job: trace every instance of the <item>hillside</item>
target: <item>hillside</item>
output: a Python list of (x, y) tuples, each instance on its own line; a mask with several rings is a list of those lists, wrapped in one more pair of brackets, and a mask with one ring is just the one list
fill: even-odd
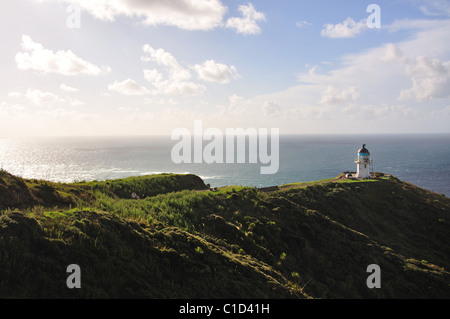
[(72, 184), (65, 184), (33, 179), (25, 179), (17, 177), (3, 170), (0, 170), (0, 211), (9, 208), (28, 208), (37, 206), (52, 207), (58, 206), (63, 207), (72, 206), (89, 203), (95, 200), (95, 194), (101, 193), (117, 199), (132, 199), (131, 195), (135, 193), (140, 197), (144, 198), (150, 196), (184, 190), (205, 190), (207, 188), (202, 179), (195, 175), (165, 174), (136, 177), (131, 177), (122, 179), (101, 181), (84, 182)]
[[(0, 298), (282, 298), (450, 298), (450, 199), (394, 178), (357, 182), (337, 180), (295, 185), (268, 193), (245, 187), (226, 187), (216, 192), (204, 191), (207, 187), (198, 176), (168, 174), (99, 182), (64, 184), (22, 179), (1, 171), (0, 179)], [(82, 289), (68, 289), (66, 267), (75, 263), (82, 268)], [(382, 288), (368, 289), (366, 267), (372, 264), (380, 265)], [(139, 200), (129, 197), (134, 192), (140, 196)]]

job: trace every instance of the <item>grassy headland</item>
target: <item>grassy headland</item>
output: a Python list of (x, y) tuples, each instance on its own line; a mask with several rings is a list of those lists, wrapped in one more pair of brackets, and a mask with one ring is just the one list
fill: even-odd
[[(0, 171), (0, 297), (5, 298), (326, 298), (450, 298), (450, 199), (394, 178), (354, 182), (333, 179), (314, 183), (284, 185), (277, 191), (267, 193), (246, 187), (228, 187), (215, 192), (208, 191), (203, 181), (198, 176), (168, 174), (138, 177), (107, 181), (65, 184), (23, 179)], [(82, 272), (82, 289), (67, 289), (66, 266), (78, 263)], [(382, 289), (368, 289), (366, 267), (376, 263), (381, 267)], [(131, 199), (132, 192), (138, 194), (141, 199)]]

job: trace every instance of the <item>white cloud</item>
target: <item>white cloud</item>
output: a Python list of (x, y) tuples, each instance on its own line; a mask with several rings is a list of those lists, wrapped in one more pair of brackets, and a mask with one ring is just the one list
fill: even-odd
[(151, 93), (155, 95), (161, 94), (166, 95), (197, 95), (205, 90), (204, 86), (188, 80), (190, 80), (192, 76), (190, 70), (179, 64), (175, 57), (170, 53), (160, 48), (156, 50), (147, 44), (143, 46), (143, 51), (148, 54), (142, 58), (143, 61), (150, 62), (155, 62), (156, 64), (164, 66), (168, 74), (167, 78), (165, 79), (162, 73), (155, 69), (148, 69), (144, 70), (144, 76), (147, 81), (151, 82), (155, 89)]
[(240, 76), (234, 66), (228, 66), (224, 64), (215, 62), (214, 60), (208, 60), (201, 64), (196, 64), (190, 67), (181, 65), (173, 55), (163, 49), (155, 49), (147, 44), (143, 46), (143, 51), (147, 54), (140, 59), (146, 62), (152, 62), (164, 67), (164, 70), (167, 74), (166, 78), (158, 69), (144, 69), (144, 78), (151, 83), (155, 88), (151, 93), (155, 95), (161, 94), (166, 95), (198, 95), (206, 90), (205, 86), (201, 84), (192, 81), (191, 69), (197, 72), (199, 78), (206, 81), (225, 84)]
[(180, 103), (176, 100), (172, 98), (167, 99), (163, 98), (155, 97), (157, 98), (145, 98), (145, 104), (160, 105), (176, 105)]
[(149, 25), (167, 25), (189, 30), (209, 30), (220, 26), (227, 9), (220, 0), (154, 0), (150, 1), (140, 0), (117, 0), (113, 1), (109, 0), (39, 0), (42, 2), (53, 2), (79, 5), (81, 9), (86, 11), (95, 17), (101, 20), (112, 21), (121, 16), (136, 18), (144, 24)]
[(252, 3), (247, 4), (249, 5), (241, 5), (238, 9), (241, 13), (243, 17), (241, 18), (234, 17), (227, 20), (225, 27), (228, 28), (236, 29), (237, 32), (241, 34), (259, 34), (261, 31), (261, 29), (257, 22), (260, 21), (266, 21), (266, 17), (265, 17), (264, 13), (256, 11)]
[(26, 108), (21, 105), (11, 104), (4, 102), (0, 102), (0, 115), (15, 114), (16, 114), (24, 110)]
[(389, 44), (386, 44), (386, 49), (384, 55), (380, 57), (380, 61), (381, 60), (385, 62), (395, 62), (400, 63), (404, 62), (405, 57), (403, 53), (399, 47), (391, 43), (387, 43)]
[(54, 73), (69, 76), (83, 75), (98, 76), (110, 72), (109, 67), (101, 68), (76, 56), (71, 50), (54, 52), (44, 48), (42, 44), (33, 41), (29, 35), (23, 35), (21, 44), (24, 51), (16, 54), (15, 59), (18, 68), (22, 70), (34, 70), (39, 71), (45, 74), (50, 73)]
[(140, 85), (135, 81), (131, 79), (127, 79), (121, 82), (115, 81), (114, 84), (108, 86), (109, 91), (113, 91), (126, 95), (145, 95), (150, 93), (150, 91), (146, 88)]
[[(143, 46), (143, 51), (149, 55), (142, 57), (142, 61), (147, 61), (155, 62), (159, 65), (165, 66), (169, 71), (171, 80), (180, 82), (183, 81), (188, 80), (192, 77), (190, 72), (185, 68), (181, 66), (173, 55), (165, 50), (160, 48), (156, 50), (147, 44)], [(154, 70), (150, 70), (153, 74), (159, 78), (159, 74), (154, 73)], [(144, 73), (147, 73), (146, 77), (151, 76), (151, 74), (147, 72)], [(152, 79), (153, 82), (156, 79)]]
[(415, 60), (407, 62), (406, 69), (407, 74), (411, 77), (412, 87), (401, 91), (400, 96), (400, 100), (405, 100), (414, 99), (419, 102), (421, 102), (433, 99), (440, 99), (450, 97), (450, 61), (446, 61), (444, 62), (437, 59), (430, 59), (424, 56), (418, 56)]
[(281, 114), (281, 106), (271, 101), (264, 103), (263, 107), (263, 111), (266, 117), (279, 117)]
[(229, 99), (228, 105), (219, 105), (218, 108), (220, 109), (219, 116), (221, 119), (226, 118), (233, 118), (244, 119), (251, 115), (251, 111), (249, 111), (249, 101), (240, 96), (233, 94)]
[(79, 90), (79, 89), (69, 86), (65, 84), (62, 84), (58, 87), (63, 91), (68, 93), (72, 93), (80, 91)]
[(170, 53), (161, 48), (155, 50), (155, 49), (151, 47), (151, 46), (147, 44), (143, 46), (143, 51), (149, 55), (147, 56), (142, 57), (143, 62), (144, 61), (151, 61), (155, 62), (160, 65), (163, 65), (172, 69), (176, 69), (181, 68), (181, 67), (173, 55)]
[[(419, 20), (417, 25), (410, 21), (397, 21), (394, 25), (410, 31), (407, 40), (378, 46), (353, 54), (345, 55), (324, 70), (311, 66), (298, 76), (299, 84), (283, 90), (254, 97), (246, 103), (246, 109), (253, 112), (247, 117), (247, 121), (267, 121), (267, 116), (281, 114), (271, 117), (271, 122), (287, 130), (310, 132), (352, 132), (360, 130), (367, 132), (400, 132), (446, 130), (444, 120), (437, 126), (430, 125), (432, 112), (437, 116), (447, 114), (450, 97), (450, 49), (448, 42), (450, 21), (439, 21), (424, 23)], [(423, 127), (418, 127), (419, 123), (423, 123)], [(390, 28), (385, 29), (389, 31), (395, 31)], [(258, 112), (262, 107), (264, 112)]]
[[(390, 33), (401, 31), (416, 31), (415, 35), (412, 37), (423, 41), (427, 39), (432, 42), (436, 46), (435, 50), (438, 52), (443, 46), (445, 50), (448, 48), (447, 43), (440, 44), (435, 42), (436, 37), (441, 37), (442, 33), (447, 34), (450, 22), (450, 20), (446, 19), (403, 19), (394, 21), (389, 25), (385, 25), (382, 27)], [(427, 31), (433, 30), (431, 34)], [(425, 38), (426, 39), (422, 38), (425, 34)], [(426, 35), (428, 33), (428, 38)], [(424, 48), (420, 48), (421, 50)]]
[(344, 103), (349, 102), (354, 102), (359, 96), (358, 90), (355, 86), (351, 86), (350, 88), (342, 90), (337, 89), (334, 85), (329, 85), (323, 93), (320, 103), (325, 104), (332, 105)]
[(450, 117), (450, 105), (447, 106), (439, 110), (435, 111), (432, 112), (432, 115), (439, 118), (445, 117), (444, 118)]
[[(57, 104), (67, 104), (73, 106), (77, 106), (84, 105), (84, 102), (80, 101), (80, 100), (69, 97), (64, 97), (66, 98), (61, 97), (56, 94), (49, 92), (42, 91), (38, 89), (28, 89), (24, 96), (28, 100), (35, 106), (53, 106)], [(23, 95), (16, 91), (18, 97)]]
[(153, 93), (155, 94), (178, 95), (182, 96), (191, 95), (196, 95), (204, 91), (205, 87), (199, 84), (193, 82), (183, 81), (174, 81), (169, 79), (169, 80), (159, 82), (156, 85), (157, 90)]
[[(415, 56), (410, 54), (408, 57), (404, 52), (412, 51), (407, 47), (403, 51), (399, 46), (392, 44), (387, 44), (385, 53), (380, 58), (381, 61), (391, 63), (396, 65), (402, 67), (412, 86), (406, 89), (402, 89), (399, 95), (399, 100), (403, 101), (408, 100), (413, 100), (421, 102), (450, 97), (450, 92), (448, 88), (450, 87), (450, 61), (444, 61), (438, 58), (431, 58), (424, 55)], [(427, 38), (433, 38), (433, 32), (429, 32)], [(434, 52), (436, 46), (431, 46)]]
[(144, 78), (155, 85), (161, 81), (163, 77), (163, 76), (158, 70), (154, 69), (152, 70), (144, 70)]
[(418, 116), (418, 110), (411, 107), (412, 106), (398, 105), (388, 105), (384, 104), (375, 106), (376, 105), (361, 105), (351, 104), (346, 106), (341, 109), (341, 113), (353, 119), (364, 119), (387, 118), (394, 118), (398, 119), (415, 118)]
[(310, 26), (313, 24), (307, 21), (303, 20), (301, 21), (297, 21), (296, 24), (297, 27), (302, 28), (306, 26)]
[(80, 106), (85, 104), (85, 103), (77, 99), (69, 98), (71, 97), (66, 97), (65, 100), (68, 101), (66, 102), (72, 106)]
[(195, 65), (194, 68), (198, 74), (199, 78), (206, 81), (220, 83), (224, 84), (225, 83), (229, 83), (233, 79), (235, 79), (239, 77), (237, 70), (234, 66), (228, 66), (224, 64), (217, 63), (213, 60), (209, 60), (200, 65)]
[(446, 0), (427, 0), (421, 2), (425, 3), (418, 8), (426, 15), (433, 16), (441, 16), (443, 15), (450, 16), (450, 3)]
[(326, 24), (321, 32), (322, 37), (335, 38), (351, 38), (355, 37), (367, 29), (367, 25), (366, 21), (355, 22), (352, 18), (348, 17), (344, 22), (333, 25), (334, 24)]
[(40, 90), (34, 89), (35, 90), (29, 89), (28, 89), (25, 95), (25, 96), (32, 104), (37, 106), (50, 105), (57, 103), (64, 102), (64, 99), (61, 98), (57, 95), (49, 92), (45, 92)]

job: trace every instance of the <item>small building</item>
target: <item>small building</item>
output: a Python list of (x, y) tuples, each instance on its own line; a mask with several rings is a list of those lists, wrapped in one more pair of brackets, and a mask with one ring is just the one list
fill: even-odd
[(366, 148), (366, 144), (363, 144), (362, 148), (359, 149), (357, 155), (357, 159), (355, 162), (357, 165), (357, 169), (356, 178), (364, 179), (370, 177), (370, 174), (371, 166), (373, 162), (370, 158), (370, 152)]

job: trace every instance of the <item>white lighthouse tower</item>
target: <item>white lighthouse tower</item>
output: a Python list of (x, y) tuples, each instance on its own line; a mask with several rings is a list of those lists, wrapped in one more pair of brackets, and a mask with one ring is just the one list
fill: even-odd
[(372, 165), (372, 161), (370, 158), (370, 153), (366, 148), (366, 144), (363, 144), (362, 149), (361, 147), (358, 151), (358, 156), (356, 161), (355, 162), (357, 165), (357, 172), (356, 177), (362, 179), (371, 177), (370, 176), (370, 166)]

